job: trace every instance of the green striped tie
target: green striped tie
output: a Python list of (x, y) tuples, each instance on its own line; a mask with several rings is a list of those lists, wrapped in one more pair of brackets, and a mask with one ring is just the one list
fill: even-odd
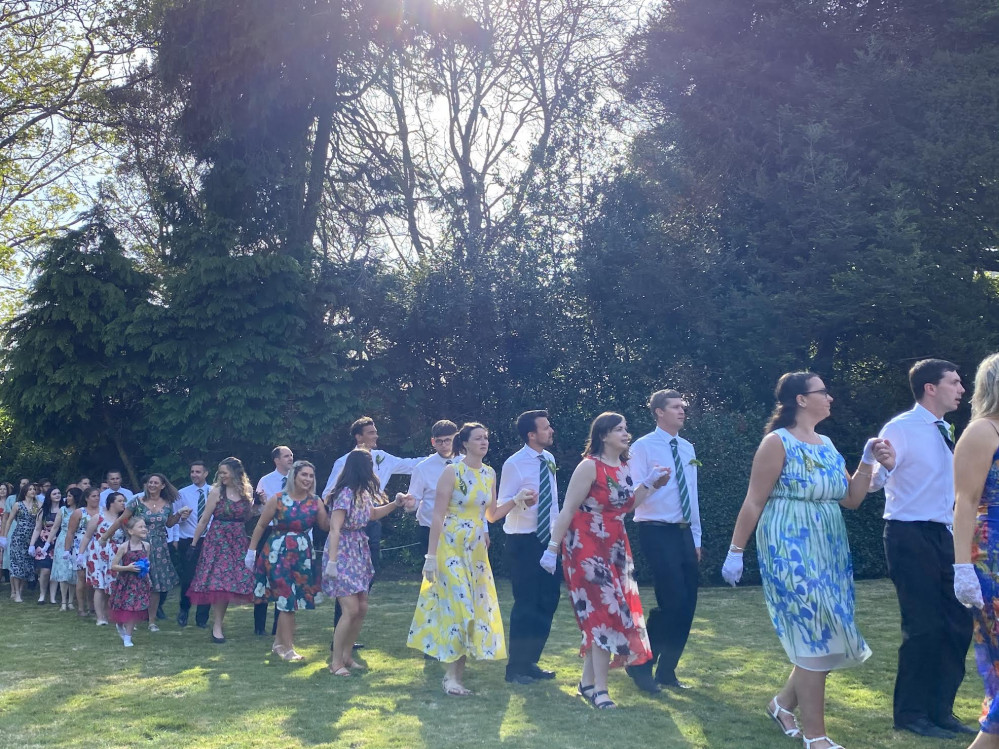
[(539, 485), (538, 518), (536, 534), (540, 542), (546, 547), (550, 540), (550, 510), (552, 498), (549, 467), (544, 456), (539, 454), (540, 466)]
[(670, 442), (676, 470), (676, 477), (679, 489), (681, 509), (683, 514), (684, 522), (691, 523), (691, 513), (689, 495), (684, 475), (682, 463), (679, 456), (677, 439), (674, 437)]
[(942, 420), (937, 420), (935, 423), (943, 438), (948, 448), (953, 453), (955, 448), (951, 435), (948, 423)]
[(205, 508), (205, 496), (204, 489), (200, 488), (199, 490), (197, 508), (197, 519), (200, 520), (204, 512)]

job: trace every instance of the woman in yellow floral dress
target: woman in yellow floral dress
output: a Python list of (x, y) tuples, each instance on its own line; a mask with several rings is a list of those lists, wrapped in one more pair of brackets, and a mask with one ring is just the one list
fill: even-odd
[(485, 521), (494, 522), (508, 514), (515, 505), (513, 499), (497, 508), (495, 471), (482, 463), (489, 446), (488, 431), (481, 423), (466, 423), (454, 438), (454, 450), (464, 454), (464, 459), (445, 468), (437, 485), (432, 525), (419, 600), (409, 633), (407, 645), (448, 664), (442, 686), (448, 695), (468, 695), (472, 693), (463, 686), (464, 667), (467, 656), (480, 660), (500, 660), (506, 657), (504, 633), (493, 577), (488, 557), (488, 532)]

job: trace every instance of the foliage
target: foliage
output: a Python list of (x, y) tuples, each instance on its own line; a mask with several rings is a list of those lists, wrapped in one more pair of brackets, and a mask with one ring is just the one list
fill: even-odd
[(93, 444), (112, 443), (135, 486), (136, 478), (131, 455), (135, 448), (136, 430), (142, 423), (142, 403), (149, 378), (147, 342), (134, 336), (129, 326), (150, 302), (151, 279), (131, 262), (97, 211), (83, 217), (83, 227), (52, 241), (37, 263), (37, 275), (24, 307), (5, 334), (4, 364), (6, 371), (2, 392), (6, 410), (20, 423), (31, 424), (35, 440), (83, 451)]

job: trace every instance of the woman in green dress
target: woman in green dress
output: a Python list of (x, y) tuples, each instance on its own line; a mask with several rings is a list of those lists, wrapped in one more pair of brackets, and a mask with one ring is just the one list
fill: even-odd
[[(777, 405), (754, 458), (747, 495), (740, 511), (722, 575), (733, 586), (742, 575), (742, 554), (754, 527), (765, 600), (773, 625), (793, 667), (786, 684), (767, 706), (767, 712), (787, 736), (802, 738), (806, 749), (843, 749), (825, 735), (824, 712), (825, 683), (829, 671), (861, 664), (872, 654), (855, 624), (852, 562), (841, 506), (853, 509), (861, 505), (870, 485), (872, 466), (862, 462), (852, 477), (847, 471), (844, 460), (828, 438), (814, 430), (830, 413), (832, 398), (820, 377), (808, 371), (783, 374), (776, 388)], [(800, 707), (801, 728), (792, 711)]]

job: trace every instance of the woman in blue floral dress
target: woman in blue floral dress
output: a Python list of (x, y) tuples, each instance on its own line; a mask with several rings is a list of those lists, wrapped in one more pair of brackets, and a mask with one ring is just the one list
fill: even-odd
[(974, 609), (974, 649), (977, 668), (983, 680), (985, 693), (980, 719), (980, 732), (968, 749), (994, 749), (999, 747), (999, 617), (999, 354), (993, 354), (982, 361), (978, 368), (971, 405), (972, 419), (955, 447), (954, 466), (956, 499), (953, 530), (955, 553), (955, 594), (960, 602)]
[[(873, 466), (862, 463), (852, 477), (847, 473), (844, 460), (828, 438), (815, 432), (815, 426), (829, 416), (832, 399), (820, 377), (808, 371), (783, 374), (776, 388), (777, 405), (754, 459), (747, 495), (737, 521), (722, 576), (734, 586), (742, 574), (742, 554), (754, 527), (764, 594), (771, 621), (793, 667), (786, 684), (766, 708), (786, 736), (801, 737), (807, 749), (836, 749), (840, 746), (824, 735), (824, 685), (829, 671), (861, 664), (872, 654), (855, 624), (853, 570), (846, 530), (840, 507), (857, 508), (867, 494)], [(799, 706), (802, 721), (799, 729), (793, 711)]]
[[(287, 489), (269, 499), (260, 516), (244, 559), (246, 566), (255, 572), (255, 583), (253, 593), (255, 603), (276, 601), (279, 615), (276, 637), (272, 650), (284, 660), (293, 661), (303, 660), (293, 647), (295, 628), (295, 611), (302, 609), (314, 609), (316, 596), (319, 587), (312, 563), (313, 551), (308, 531), (315, 525), (328, 532), (329, 522), (326, 508), (315, 492), (315, 468), (309, 461), (295, 461), (291, 470)], [(274, 525), (260, 558), (256, 558), (256, 548), (263, 534), (273, 519)]]

